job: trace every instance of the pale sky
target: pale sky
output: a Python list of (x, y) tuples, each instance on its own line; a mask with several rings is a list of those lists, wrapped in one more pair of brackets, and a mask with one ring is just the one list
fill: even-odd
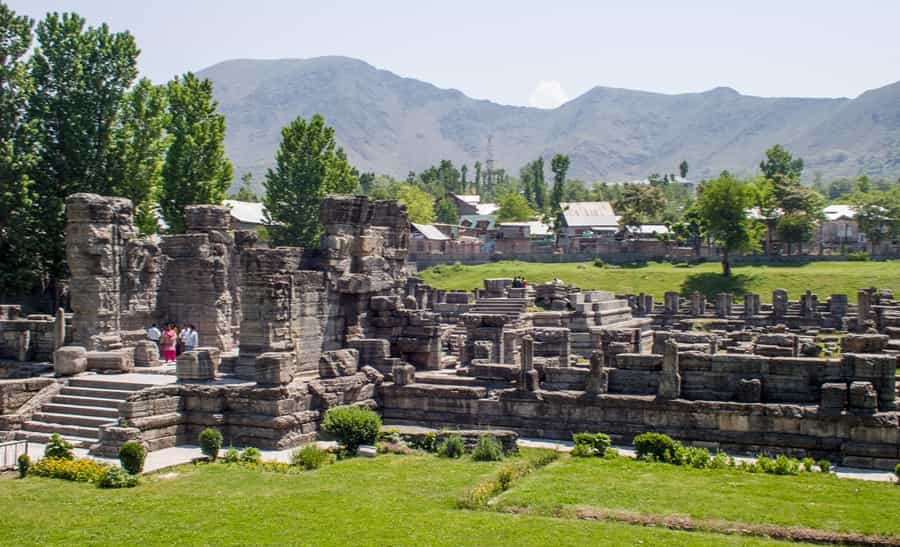
[(846, 0), (662, 1), (511, 1), (272, 0), (6, 0), (13, 9), (39, 19), (48, 11), (76, 11), (94, 25), (107, 22), (113, 30), (130, 30), (142, 51), (139, 62), (142, 73), (159, 83), (187, 70), (199, 70), (221, 61), (237, 58), (306, 58), (333, 54), (354, 57), (392, 72), (503, 104), (554, 107), (598, 85), (671, 93), (702, 91), (725, 85), (745, 94), (768, 96), (854, 97), (867, 90), (900, 80), (900, 0)]

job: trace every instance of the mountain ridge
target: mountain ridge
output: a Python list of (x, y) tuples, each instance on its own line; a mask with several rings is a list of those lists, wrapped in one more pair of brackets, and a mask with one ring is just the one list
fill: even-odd
[(681, 160), (688, 160), (692, 179), (713, 176), (724, 169), (741, 174), (753, 174), (767, 147), (780, 142), (806, 161), (808, 178), (818, 171), (827, 177), (869, 175), (896, 178), (900, 173), (900, 81), (867, 91), (854, 98), (756, 97), (721, 85), (706, 91), (672, 94), (597, 86), (553, 109), (509, 105), (469, 97), (461, 91), (402, 76), (352, 57), (330, 56), (305, 59), (226, 60), (197, 72), (213, 81), (215, 96), (227, 123), (226, 148), (237, 173), (253, 172), (258, 185), (266, 169), (273, 164), (281, 129), (295, 117), (321, 113), (335, 130), (338, 140), (358, 169), (400, 177), (448, 158), (459, 164), (486, 160), (487, 135), (493, 135), (495, 164), (514, 174), (528, 160), (561, 152), (571, 156), (570, 176), (590, 180), (631, 180), (656, 172), (675, 172)]

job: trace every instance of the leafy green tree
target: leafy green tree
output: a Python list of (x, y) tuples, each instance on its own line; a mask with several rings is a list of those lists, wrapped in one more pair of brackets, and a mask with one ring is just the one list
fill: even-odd
[(854, 193), (851, 199), (856, 208), (855, 217), (860, 230), (864, 233), (871, 246), (871, 251), (875, 252), (878, 245), (884, 241), (893, 238), (900, 237), (900, 186), (888, 192), (879, 191), (859, 192)]
[(766, 151), (766, 159), (760, 163), (760, 169), (765, 177), (769, 180), (775, 182), (780, 179), (788, 181), (799, 181), (803, 171), (804, 163), (801, 158), (794, 158), (790, 152), (778, 143)]
[(474, 165), (475, 169), (475, 189), (477, 194), (481, 195), (482, 189), (482, 165), (480, 161), (476, 161)]
[(385, 175), (378, 175), (371, 184), (368, 194), (372, 199), (378, 199), (382, 200), (389, 199), (398, 199), (400, 188), (403, 183)]
[(519, 179), (521, 183), (523, 196), (531, 207), (536, 207), (536, 203), (534, 193), (534, 184), (533, 180), (534, 176), (533, 167), (531, 162), (520, 168)]
[(706, 182), (701, 186), (697, 209), (699, 220), (705, 228), (706, 233), (714, 240), (721, 250), (723, 275), (727, 277), (731, 275), (730, 256), (732, 252), (753, 250), (757, 244), (757, 230), (755, 224), (748, 216), (747, 209), (753, 204), (753, 188), (747, 183), (736, 178), (724, 171), (718, 178)]
[(300, 245), (310, 247), (318, 247), (322, 231), (320, 216), (321, 201), (329, 193), (352, 193), (358, 188), (359, 182), (342, 149), (337, 147), (333, 129), (327, 126), (323, 117), (317, 114), (309, 121), (298, 117), (282, 129), (282, 140), (276, 155), (276, 167), (268, 170), (264, 184), (266, 192), (263, 202), (266, 209), (266, 219), (271, 237), (275, 245)]
[(542, 157), (539, 157), (531, 163), (532, 169), (532, 193), (534, 197), (535, 208), (538, 210), (543, 210), (546, 204), (547, 190), (544, 175), (544, 162)]
[(681, 220), (670, 225), (671, 231), (677, 241), (691, 245), (694, 249), (695, 255), (699, 256), (703, 239), (706, 237), (706, 228), (703, 220), (701, 217), (698, 205), (695, 202), (686, 212)]
[(189, 71), (182, 78), (177, 77), (168, 83), (169, 118), (167, 130), (172, 140), (167, 152), (162, 172), (163, 181), (160, 198), (160, 210), (172, 233), (184, 232), (184, 210), (187, 205), (198, 204), (219, 204), (224, 199), (233, 175), (233, 168), (224, 151), (225, 120), (223, 115), (217, 112), (217, 102), (213, 100), (213, 90), (211, 80), (205, 79), (201, 80)]
[(39, 157), (31, 172), (36, 195), (35, 206), (38, 211), (42, 243), (39, 249), (42, 273), (46, 276), (46, 288), (57, 297), (59, 280), (67, 274), (64, 239), (65, 218), (64, 205), (67, 196), (76, 192), (110, 193), (112, 180), (110, 175), (115, 151), (113, 138), (122, 98), (136, 77), (138, 51), (133, 36), (127, 32), (113, 33), (105, 24), (98, 27), (86, 27), (84, 19), (77, 15), (50, 13), (36, 27), (37, 45), (30, 61), (33, 90), (27, 108), (28, 121), (34, 125)]
[(367, 172), (365, 173), (361, 173), (359, 176), (360, 189), (364, 194), (369, 195), (376, 180), (376, 176), (374, 172)]
[(666, 204), (664, 194), (660, 187), (647, 184), (625, 184), (621, 197), (615, 204), (615, 210), (620, 217), (620, 223), (626, 227), (638, 227), (658, 217), (664, 211)]
[(564, 200), (565, 190), (566, 176), (570, 163), (568, 155), (556, 154), (551, 161), (551, 169), (554, 175), (554, 183), (551, 194), (551, 201), (550, 205), (552, 209), (558, 211), (560, 208), (560, 203)]
[[(468, 183), (467, 178), (468, 168), (466, 164), (463, 164), (460, 169), (461, 183), (461, 187), (463, 188), (463, 192), (468, 192)], [(475, 193), (478, 194), (478, 190), (476, 189)]]
[(591, 191), (587, 188), (586, 183), (582, 180), (573, 179), (575, 180), (568, 180), (565, 182), (564, 195), (562, 201), (568, 202), (577, 201), (591, 201)]
[(686, 179), (689, 169), (688, 161), (684, 160), (679, 164), (679, 169), (680, 175), (682, 179)]
[(0, 2), (0, 258), (0, 295), (25, 292), (37, 283), (42, 267), (41, 255), (43, 242), (40, 210), (35, 205), (36, 199), (34, 183), (30, 176), (38, 160), (35, 148), (36, 137), (35, 124), (29, 122), (24, 115), (32, 89), (26, 54), (31, 46), (33, 22), (29, 17), (19, 15)]
[(166, 88), (155, 86), (147, 79), (142, 79), (123, 97), (117, 124), (113, 133), (110, 169), (110, 184), (112, 194), (129, 198), (135, 207), (135, 222), (142, 234), (154, 233), (159, 229), (155, 209), (162, 183), (162, 169), (169, 140), (165, 130), (168, 120)]
[(407, 184), (400, 187), (398, 200), (406, 206), (410, 222), (425, 224), (431, 224), (435, 221), (434, 202), (432, 196), (417, 186)]
[(258, 196), (252, 187), (253, 176), (251, 172), (246, 172), (241, 177), (241, 184), (237, 192), (229, 195), (229, 198), (237, 201), (252, 202), (259, 202), (260, 200)]
[(517, 193), (507, 193), (499, 197), (499, 208), (497, 212), (497, 222), (506, 222), (527, 221), (532, 219), (536, 214), (522, 195)]
[(455, 201), (445, 196), (438, 201), (436, 215), (437, 221), (446, 224), (458, 224), (459, 220), (459, 211)]

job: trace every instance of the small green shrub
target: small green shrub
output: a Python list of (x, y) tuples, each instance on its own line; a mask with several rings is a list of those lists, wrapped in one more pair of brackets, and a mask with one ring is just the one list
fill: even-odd
[(217, 429), (211, 428), (207, 428), (202, 431), (199, 436), (199, 441), (202, 453), (213, 461), (217, 459), (220, 450), (223, 442), (223, 436)]
[(604, 459), (608, 459), (611, 460), (620, 457), (620, 455), (619, 451), (615, 448), (611, 448), (607, 449), (603, 457)]
[(817, 464), (819, 468), (822, 473), (829, 473), (831, 469), (831, 463), (829, 460), (825, 459), (820, 459), (817, 463)]
[(492, 435), (482, 435), (479, 439), (471, 455), (473, 460), (478, 461), (500, 461), (504, 458), (503, 448), (499, 440)]
[(49, 458), (70, 460), (74, 459), (73, 445), (65, 440), (57, 433), (53, 433), (50, 438), (45, 448), (44, 458)]
[(803, 464), (804, 471), (808, 472), (812, 472), (815, 462), (812, 458), (808, 457), (801, 459), (802, 466)]
[(576, 446), (581, 445), (587, 446), (592, 452), (594, 456), (602, 457), (605, 455), (606, 451), (611, 445), (611, 440), (609, 436), (603, 433), (575, 433), (573, 436), (573, 441)]
[(128, 488), (136, 486), (138, 483), (138, 477), (121, 468), (115, 467), (111, 467), (101, 477), (98, 484), (101, 488)]
[(18, 474), (20, 478), (24, 478), (27, 476), (29, 468), (31, 467), (31, 457), (27, 454), (21, 454), (17, 459)]
[(225, 463), (238, 463), (240, 460), (240, 451), (233, 447), (229, 447), (226, 451), (222, 459)]
[(129, 473), (133, 475), (140, 474), (143, 469), (146, 457), (146, 450), (142, 443), (135, 441), (126, 441), (120, 448), (118, 455), (122, 468)]
[[(633, 442), (639, 459), (646, 459), (649, 461), (672, 462), (675, 456), (677, 444), (672, 438), (664, 434), (652, 432), (647, 432), (635, 437)], [(651, 455), (653, 459), (650, 459)]]
[(605, 261), (600, 258), (596, 258), (595, 260), (594, 258), (593, 264), (594, 266), (600, 268), (604, 268), (606, 265)]
[(461, 457), (464, 453), (465, 449), (463, 439), (458, 435), (453, 434), (448, 437), (439, 444), (437, 452), (440, 457), (457, 458)]
[(729, 467), (729, 460), (727, 456), (724, 452), (717, 451), (715, 455), (710, 459), (708, 467), (711, 469), (724, 469)]
[(847, 261), (870, 261), (871, 257), (868, 252), (863, 251), (859, 252), (855, 252), (847, 254)]
[(577, 458), (591, 458), (595, 456), (593, 448), (589, 445), (585, 444), (578, 444), (576, 443), (572, 449), (570, 453), (571, 456)]
[(794, 475), (799, 473), (800, 462), (795, 459), (782, 455), (778, 455), (775, 460), (772, 472), (777, 475)]
[(292, 464), (300, 467), (306, 470), (313, 470), (319, 468), (330, 460), (331, 454), (327, 451), (320, 448), (314, 444), (309, 444), (292, 453)]
[(362, 407), (343, 406), (332, 408), (328, 410), (322, 425), (323, 430), (337, 439), (340, 444), (350, 452), (354, 454), (360, 445), (375, 445), (382, 423), (379, 415), (373, 411)]
[(261, 462), (262, 458), (260, 450), (254, 447), (246, 447), (241, 453), (240, 458), (241, 462), (255, 464)]
[(433, 431), (429, 431), (423, 437), (412, 442), (412, 447), (430, 452), (436, 452), (438, 443), (437, 438), (437, 433)]

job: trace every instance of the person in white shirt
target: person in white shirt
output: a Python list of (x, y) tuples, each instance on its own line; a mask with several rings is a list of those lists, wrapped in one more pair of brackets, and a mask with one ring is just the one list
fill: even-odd
[(155, 343), (159, 348), (159, 344), (161, 336), (161, 331), (154, 322), (147, 331), (147, 338)]
[(198, 334), (195, 327), (192, 323), (188, 328), (184, 330), (182, 336), (183, 336), (185, 351), (192, 351), (197, 348), (198, 344)]

